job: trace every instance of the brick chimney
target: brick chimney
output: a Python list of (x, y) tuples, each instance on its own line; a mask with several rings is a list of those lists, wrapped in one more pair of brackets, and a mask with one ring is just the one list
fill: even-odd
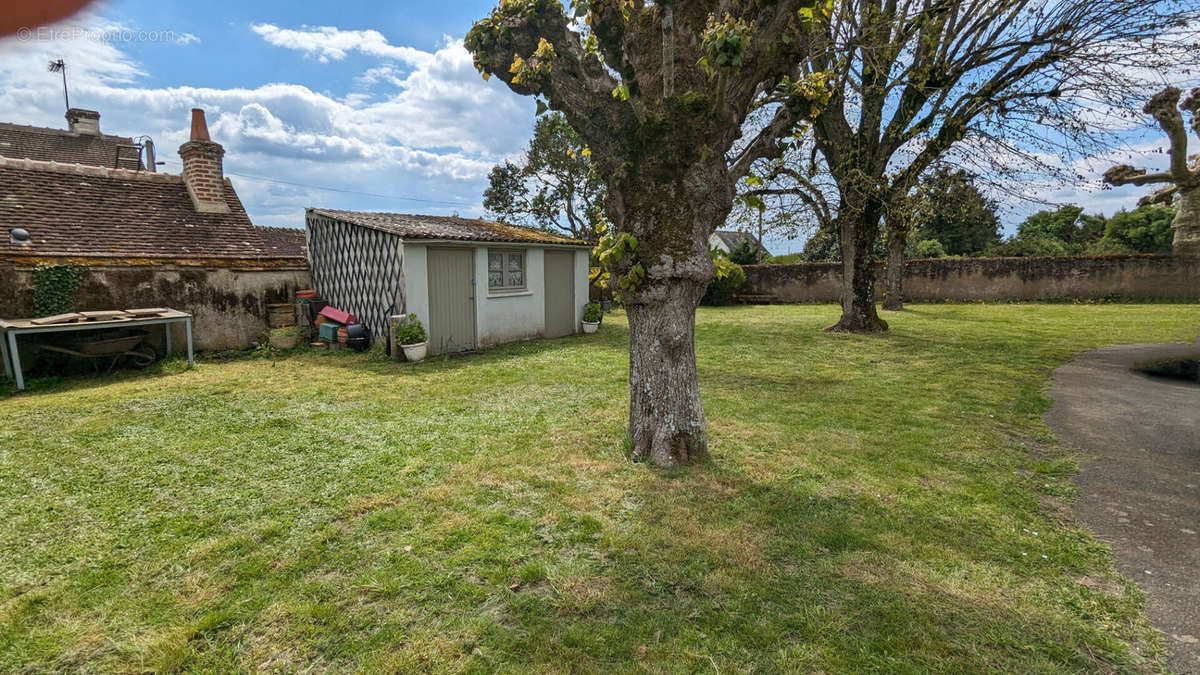
[(222, 156), (223, 158), (224, 148), (210, 139), (203, 109), (192, 109), (191, 139), (181, 146), (179, 152), (182, 158), (184, 183), (197, 211), (201, 213), (230, 213), (230, 208), (225, 200)]
[(74, 108), (67, 110), (66, 117), (68, 124), (70, 133), (78, 135), (100, 135), (99, 125), (100, 113), (96, 111)]

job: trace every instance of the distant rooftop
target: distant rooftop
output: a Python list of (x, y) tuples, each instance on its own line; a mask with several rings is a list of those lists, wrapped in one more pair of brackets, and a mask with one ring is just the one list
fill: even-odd
[(256, 226), (256, 230), (263, 239), (265, 246), (270, 250), (274, 257), (307, 257), (306, 233), (304, 229), (278, 227)]
[(758, 239), (749, 233), (737, 231), (726, 231), (718, 230), (712, 234), (721, 241), (728, 250), (732, 250), (743, 243), (746, 243), (763, 251), (767, 250)]
[(0, 122), (0, 157), (97, 166), (110, 168), (143, 169), (139, 151), (131, 137), (106, 135), (99, 133), (99, 113), (72, 109), (76, 116), (71, 122), (72, 129), (68, 130), (30, 126)]
[(588, 246), (585, 242), (542, 230), (485, 220), (411, 214), (365, 212), (310, 208), (308, 213), (398, 235), (404, 240), (435, 240), (506, 243), (524, 243), (581, 246)]

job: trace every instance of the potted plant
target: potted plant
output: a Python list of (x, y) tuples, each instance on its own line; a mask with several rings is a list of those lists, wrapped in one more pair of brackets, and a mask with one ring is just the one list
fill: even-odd
[(603, 319), (603, 311), (600, 304), (595, 302), (590, 302), (584, 305), (582, 323), (584, 333), (587, 334), (595, 333)]
[(423, 326), (415, 314), (409, 314), (406, 320), (394, 326), (396, 342), (400, 345), (407, 360), (413, 362), (418, 362), (424, 359), (427, 353), (427, 335)]

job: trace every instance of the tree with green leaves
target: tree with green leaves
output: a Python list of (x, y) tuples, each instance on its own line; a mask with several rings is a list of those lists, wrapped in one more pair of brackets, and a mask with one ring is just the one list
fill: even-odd
[(808, 239), (801, 253), (802, 259), (806, 262), (840, 262), (841, 249), (839, 244), (837, 231), (830, 229), (819, 229)]
[(1173, 241), (1176, 234), (1174, 223), (1177, 216), (1177, 209), (1171, 206), (1156, 204), (1145, 204), (1131, 211), (1121, 211), (1104, 222), (1103, 236), (1098, 246), (1086, 252), (1091, 253), (1126, 253), (1168, 255), (1173, 254)]
[[(570, 17), (559, 0), (506, 0), (470, 30), (465, 42), (482, 74), (499, 78), (517, 93), (538, 97), (540, 105), (561, 112), (590, 149), (593, 161), (608, 190), (605, 212), (609, 227), (598, 246), (600, 259), (618, 285), (630, 323), (630, 457), (659, 466), (686, 464), (707, 457), (707, 436), (695, 365), (694, 332), (696, 307), (715, 272), (708, 248), (709, 235), (730, 215), (737, 181), (749, 174), (753, 163), (779, 154), (779, 143), (812, 108), (807, 102), (822, 76), (801, 75), (796, 68), (808, 52), (808, 28), (814, 20), (813, 0), (594, 0), (574, 2)], [(770, 105), (770, 121), (743, 139), (743, 123), (752, 111)]]
[(602, 215), (605, 197), (605, 186), (590, 158), (591, 153), (586, 144), (562, 114), (554, 113), (538, 117), (523, 163), (519, 165), (507, 161), (494, 167), (489, 175), (489, 185), (484, 194), (484, 205), (490, 215), (502, 221), (565, 233), (573, 238), (594, 243), (597, 238), (596, 227)]
[(734, 263), (740, 265), (751, 265), (758, 264), (765, 255), (764, 251), (759, 245), (748, 240), (744, 240), (732, 248), (728, 254), (728, 259)]
[[(914, 189), (920, 176), (936, 163), (951, 158), (974, 173), (1010, 180), (1035, 173), (1076, 180), (1068, 165), (1046, 162), (1045, 157), (1068, 159), (1097, 154), (1118, 144), (1120, 131), (1128, 126), (1124, 114), (1156, 86), (1157, 74), (1200, 64), (1200, 50), (1195, 48), (1200, 6), (1185, 0), (915, 0), (842, 0), (814, 18), (812, 48), (798, 69), (801, 76), (823, 75), (823, 86), (813, 89), (809, 102), (814, 113), (797, 122), (796, 133), (807, 134), (836, 185), (834, 214), (843, 264), (842, 318), (830, 329), (855, 332), (887, 330), (875, 307), (873, 250), (884, 214)], [(811, 180), (812, 172), (801, 172), (790, 188), (817, 203), (824, 194)], [(787, 157), (756, 169), (757, 176), (772, 176)]]
[(1048, 257), (1082, 255), (1116, 255), (1147, 254), (1168, 255), (1172, 253), (1173, 226), (1177, 213), (1175, 208), (1158, 204), (1145, 204), (1131, 211), (1124, 210), (1109, 218), (1098, 215), (1084, 214), (1080, 207), (1073, 205), (1063, 205), (1054, 210), (1043, 210), (1031, 215), (1018, 226), (1017, 234), (1003, 243), (990, 247), (985, 253), (992, 256), (1037, 256)]
[(1041, 210), (1027, 217), (1018, 227), (1016, 235), (1007, 241), (990, 246), (986, 251), (987, 255), (1016, 257), (1031, 256), (1053, 257), (1058, 256), (1081, 255), (1104, 235), (1105, 219), (1101, 216), (1084, 214), (1081, 207), (1074, 205), (1063, 205), (1053, 210)]
[(975, 183), (975, 177), (961, 170), (939, 167), (922, 179), (914, 195), (915, 236), (920, 240), (934, 239), (941, 243), (947, 255), (958, 256), (976, 255), (1001, 240), (997, 201), (986, 197)]

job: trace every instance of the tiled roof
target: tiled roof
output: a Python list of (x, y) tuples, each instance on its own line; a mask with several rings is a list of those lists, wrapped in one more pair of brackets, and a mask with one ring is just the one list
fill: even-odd
[(302, 229), (281, 227), (256, 226), (257, 231), (263, 239), (265, 244), (272, 252), (275, 257), (307, 257), (306, 240), (306, 231)]
[[(231, 212), (227, 214), (203, 214), (196, 211), (180, 175), (175, 175), (0, 158), (0, 255), (190, 259), (194, 258), (253, 259), (288, 257), (277, 254), (257, 227), (253, 226), (230, 182), (225, 182), (225, 197)], [(28, 245), (13, 245), (8, 234), (13, 227), (28, 230), (32, 240)]]
[(310, 213), (353, 224), (395, 234), (406, 240), (437, 240), (510, 243), (521, 243), (587, 246), (585, 242), (537, 229), (490, 221), (464, 218), (407, 214), (364, 212), (324, 209), (309, 209)]
[(0, 157), (78, 164), (116, 168), (141, 169), (140, 153), (134, 149), (127, 147), (119, 149), (121, 163), (117, 164), (119, 146), (133, 146), (133, 138), (98, 134), (74, 134), (65, 130), (0, 123)]
[(749, 233), (734, 231), (722, 231), (718, 230), (713, 233), (717, 237), (731, 250), (744, 242), (748, 242), (751, 245), (765, 251), (765, 248), (758, 239)]

